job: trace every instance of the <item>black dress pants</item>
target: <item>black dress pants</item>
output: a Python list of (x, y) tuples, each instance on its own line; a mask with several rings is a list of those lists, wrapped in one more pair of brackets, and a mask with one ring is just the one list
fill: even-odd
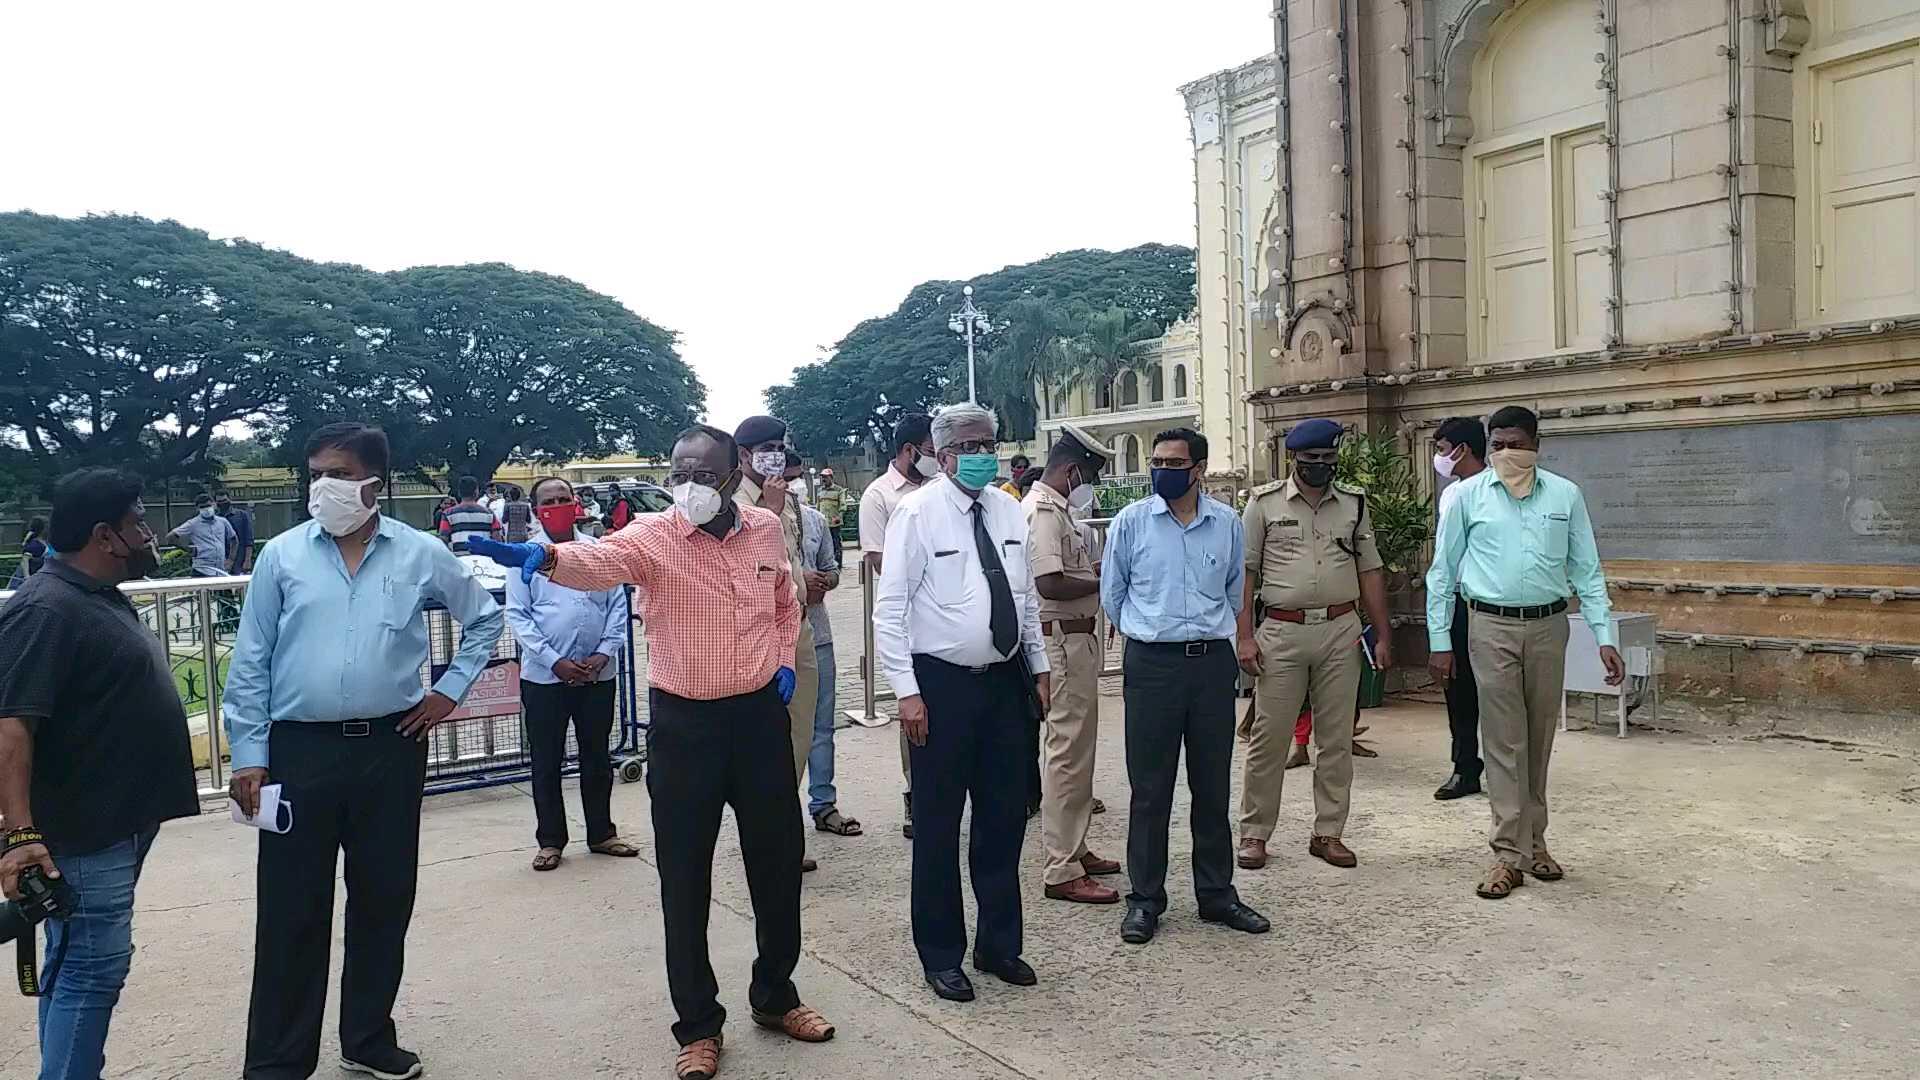
[(1169, 905), (1166, 890), (1170, 820), (1182, 745), (1186, 752), (1196, 896), (1202, 913), (1216, 913), (1239, 901), (1232, 882), (1234, 853), (1228, 806), (1233, 751), (1238, 665), (1233, 642), (1221, 640), (1186, 644), (1163, 644), (1129, 641), (1124, 652), (1125, 754), (1131, 789), (1127, 867), (1132, 886), (1127, 903), (1162, 915)]
[(337, 858), (344, 848), (346, 893), (345, 940), (339, 1015), (341, 1052), (347, 1058), (365, 1061), (397, 1047), (392, 1011), (403, 973), (405, 941), (414, 905), (427, 745), (394, 731), (403, 713), (356, 723), (274, 723), (269, 734), (269, 781), (283, 784), (282, 797), (293, 805), (293, 828), (285, 834), (259, 834), (255, 956), (244, 1065), (246, 1080), (304, 1080), (317, 1068), (327, 987)]
[(929, 716), (926, 745), (910, 747), (913, 782), (913, 848), (911, 878), (911, 916), (914, 941), (924, 970), (931, 972), (958, 969), (966, 952), (966, 927), (959, 872), (960, 821), (969, 798), (973, 801), (967, 858), (978, 914), (975, 956), (993, 965), (1020, 958), (1024, 943), (1018, 864), (1026, 825), (1026, 762), (1036, 761), (1026, 729), (1032, 727), (1023, 672), (1016, 662), (1003, 662), (977, 672), (924, 655), (914, 655), (913, 666)]
[(533, 797), (536, 814), (536, 843), (542, 848), (564, 849), (570, 840), (561, 784), (568, 728), (571, 723), (579, 753), (579, 787), (588, 845), (601, 844), (617, 834), (610, 817), (610, 797), (613, 780), (609, 743), (614, 717), (616, 680), (610, 679), (579, 686), (521, 681), (521, 695), (531, 761)]
[(1454, 665), (1453, 676), (1444, 689), (1451, 734), (1453, 771), (1466, 781), (1479, 781), (1484, 769), (1479, 742), (1479, 701), (1477, 684), (1472, 667), (1468, 642), (1469, 609), (1464, 599), (1456, 595), (1451, 637)]
[(748, 1002), (754, 1011), (782, 1016), (800, 1003), (791, 977), (800, 956), (800, 903), (803, 833), (794, 806), (796, 784), (789, 716), (772, 682), (757, 692), (716, 700), (693, 700), (651, 689), (647, 778), (661, 891), (669, 990), (678, 1018), (671, 1028), (680, 1045), (719, 1035), (726, 1017), (710, 960), (708, 933), (713, 857), (724, 806), (733, 807), (753, 911), (758, 955), (753, 967)]

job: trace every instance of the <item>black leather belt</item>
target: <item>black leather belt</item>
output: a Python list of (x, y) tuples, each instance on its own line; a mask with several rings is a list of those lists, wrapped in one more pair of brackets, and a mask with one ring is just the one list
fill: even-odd
[(1041, 628), (1044, 636), (1051, 636), (1056, 626), (1063, 635), (1084, 634), (1091, 634), (1095, 632), (1097, 624), (1095, 618), (1072, 618), (1066, 619), (1042, 621)]
[(1563, 613), (1570, 606), (1567, 600), (1562, 599), (1547, 605), (1524, 607), (1507, 607), (1490, 604), (1475, 600), (1467, 600), (1468, 605), (1473, 611), (1500, 617), (1528, 621), (1546, 618)]
[(1156, 651), (1181, 654), (1188, 657), (1204, 656), (1214, 649), (1232, 649), (1231, 643), (1223, 640), (1206, 640), (1182, 642), (1154, 642), (1131, 640), (1131, 645)]

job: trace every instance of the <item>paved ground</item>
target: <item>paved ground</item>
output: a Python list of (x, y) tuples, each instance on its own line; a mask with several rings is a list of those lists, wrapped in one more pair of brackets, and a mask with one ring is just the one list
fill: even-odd
[[(723, 1076), (885, 1078), (1140, 1077), (1913, 1077), (1920, 1068), (1920, 862), (1920, 774), (1914, 761), (1789, 743), (1573, 733), (1555, 760), (1555, 847), (1572, 876), (1493, 905), (1470, 890), (1484, 861), (1485, 802), (1433, 803), (1445, 729), (1436, 707), (1404, 704), (1369, 713), (1383, 758), (1360, 762), (1351, 839), (1363, 865), (1340, 872), (1305, 857), (1306, 773), (1291, 772), (1274, 866), (1239, 878), (1246, 899), (1275, 918), (1275, 933), (1254, 939), (1199, 924), (1181, 890), (1159, 939), (1144, 949), (1118, 942), (1118, 913), (1042, 900), (1034, 830), (1027, 845), (1028, 954), (1044, 983), (1024, 992), (985, 980), (974, 1005), (942, 1004), (922, 987), (907, 931), (907, 845), (900, 839), (894, 729), (842, 731), (843, 806), (870, 826), (863, 839), (808, 836), (823, 868), (808, 879), (802, 992), (842, 1025), (840, 1039), (823, 1047), (794, 1046), (742, 1023), (752, 926), (732, 828), (723, 833), (711, 934), (733, 1024)], [(403, 1036), (440, 1078), (663, 1077), (671, 1051), (645, 790), (620, 785), (614, 808), (647, 856), (628, 863), (577, 855), (552, 875), (529, 872), (532, 814), (524, 790), (502, 789), (430, 800), (409, 974), (397, 1015)], [(237, 1076), (251, 961), (253, 843), (240, 828), (212, 816), (164, 830), (139, 893), (136, 962), (110, 1046), (109, 1077), (229, 1079)], [(1098, 789), (1117, 810), (1095, 820), (1095, 848), (1115, 855), (1124, 849), (1126, 787), (1117, 721), (1103, 733)], [(29, 1003), (0, 997), (0, 1079), (34, 1075)], [(1175, 818), (1173, 883), (1189, 881), (1185, 817)]]

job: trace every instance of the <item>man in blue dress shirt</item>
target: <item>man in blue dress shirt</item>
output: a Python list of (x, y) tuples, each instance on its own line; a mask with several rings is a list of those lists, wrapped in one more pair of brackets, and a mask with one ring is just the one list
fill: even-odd
[(1131, 944), (1150, 942), (1167, 907), (1166, 880), (1170, 817), (1181, 748), (1185, 745), (1192, 802), (1193, 864), (1200, 918), (1251, 934), (1269, 931), (1268, 920), (1241, 902), (1232, 882), (1234, 858), (1228, 803), (1233, 752), (1238, 665), (1234, 641), (1244, 575), (1243, 523), (1233, 509), (1201, 493), (1199, 481), (1207, 469), (1208, 442), (1200, 433), (1182, 427), (1156, 435), (1150, 463), (1154, 495), (1124, 508), (1111, 524), (1101, 578), (1102, 606), (1127, 643), (1124, 652), (1125, 754), (1131, 789), (1127, 869), (1132, 883), (1121, 938)]
[[(609, 744), (614, 720), (618, 662), (628, 640), (631, 615), (623, 586), (594, 592), (566, 588), (541, 574), (528, 581), (521, 574), (506, 575), (506, 619), (521, 650), (520, 690), (528, 739), (538, 851), (532, 864), (537, 872), (557, 869), (569, 839), (561, 782), (569, 725), (574, 732), (579, 758), (579, 788), (589, 852), (621, 858), (638, 857), (638, 849), (621, 839), (611, 817), (612, 764)], [(582, 510), (569, 484), (557, 476), (536, 480), (531, 490), (532, 513), (540, 525), (535, 540), (592, 546), (597, 539), (575, 529)]]
[[(327, 987), (336, 859), (345, 850), (346, 942), (340, 1009), (341, 1066), (349, 1071), (398, 1080), (421, 1075), (420, 1058), (399, 1047), (391, 1014), (402, 974), (405, 939), (414, 904), (427, 736), (453, 709), (485, 665), (503, 627), (499, 605), (453, 554), (427, 534), (379, 514), (374, 507), (390, 462), (387, 438), (379, 428), (344, 422), (317, 429), (306, 444), (312, 520), (275, 537), (259, 554), (230, 665), (223, 710), (234, 768), (230, 794), (249, 815), (258, 810), (263, 783), (276, 782), (297, 816), (286, 833), (261, 832), (258, 861), (255, 962), (244, 1066), (246, 1080), (305, 1080), (317, 1067)], [(420, 681), (430, 650), (424, 607), (437, 601), (464, 628), (454, 661), (430, 691)]]
[(1560, 881), (1565, 872), (1546, 848), (1548, 767), (1562, 701), (1570, 593), (1580, 597), (1580, 614), (1592, 628), (1610, 685), (1624, 680), (1625, 668), (1616, 646), (1604, 576), (1584, 497), (1575, 483), (1538, 467), (1538, 419), (1529, 409), (1509, 405), (1488, 420), (1489, 470), (1463, 482), (1440, 524), (1426, 587), (1431, 670), (1440, 683), (1448, 683), (1455, 671), (1452, 632), (1456, 586), (1472, 612), (1466, 638), (1477, 685), (1486, 785), (1493, 822), (1490, 844), (1498, 859), (1475, 891), (1486, 899), (1503, 899), (1531, 875), (1541, 881)]

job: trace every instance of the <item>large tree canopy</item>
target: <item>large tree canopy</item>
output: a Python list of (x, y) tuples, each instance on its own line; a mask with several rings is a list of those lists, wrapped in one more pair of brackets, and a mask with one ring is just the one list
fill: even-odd
[[(1084, 376), (1095, 366), (1085, 359), (1083, 340), (1092, 321), (1119, 310), (1124, 333), (1155, 335), (1193, 310), (1193, 252), (1186, 247), (1152, 244), (1121, 251), (1078, 250), (1005, 269), (967, 281), (929, 281), (916, 286), (892, 314), (862, 322), (837, 344), (827, 359), (798, 368), (792, 382), (766, 391), (773, 412), (790, 422), (801, 450), (819, 455), (885, 439), (897, 417), (965, 397), (965, 349), (947, 323), (961, 304), (963, 285), (974, 286), (974, 302), (992, 319), (992, 329), (976, 342), (976, 373), (981, 401), (995, 406), (1009, 435), (1026, 439), (1034, 431), (1033, 381), (1059, 385)], [(1134, 351), (1104, 353), (1112, 362), (1131, 362)]]
[(383, 424), (394, 441), (396, 468), (444, 467), (486, 475), (510, 457), (547, 458), (619, 451), (662, 453), (704, 406), (704, 389), (677, 352), (674, 336), (607, 297), (568, 280), (498, 265), (417, 268), (384, 275), (342, 264), (321, 264), (243, 241), (221, 241), (175, 223), (116, 216), (71, 219), (0, 213), (0, 468), (45, 479), (81, 464), (131, 467), (154, 481), (207, 471), (215, 430), (237, 422), (280, 444), (279, 459), (295, 459), (307, 430), (349, 417)]

